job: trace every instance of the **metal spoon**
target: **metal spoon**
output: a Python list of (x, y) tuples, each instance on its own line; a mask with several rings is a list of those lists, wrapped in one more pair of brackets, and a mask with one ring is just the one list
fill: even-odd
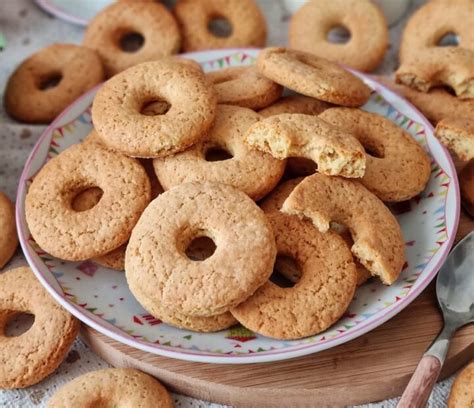
[(438, 302), (443, 315), (444, 325), (443, 329), (423, 356), (414, 373), (397, 406), (399, 408), (412, 408), (425, 407), (443, 364), (448, 350), (450, 340), (455, 331), (466, 324), (474, 322), (474, 230), (456, 245), (440, 270), (437, 278), (436, 287)]

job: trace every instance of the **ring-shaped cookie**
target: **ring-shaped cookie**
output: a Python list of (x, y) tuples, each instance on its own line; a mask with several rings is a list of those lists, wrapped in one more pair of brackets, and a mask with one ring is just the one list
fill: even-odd
[(214, 88), (216, 92), (218, 103), (241, 106), (256, 110), (261, 109), (270, 105), (280, 97), (283, 89), (280, 85), (261, 75), (254, 65), (249, 67), (232, 67), (212, 72), (206, 74), (207, 79), (214, 84)]
[[(138, 301), (146, 305), (153, 302), (172, 311), (191, 316), (210, 316), (222, 314), (251, 296), (271, 275), (276, 252), (272, 230), (264, 214), (247, 195), (229, 186), (210, 183), (186, 183), (170, 189), (151, 202), (141, 217), (133, 231), (126, 251), (125, 272), (130, 289)], [(201, 261), (194, 261), (186, 256), (186, 250), (193, 240), (204, 235), (211, 238), (217, 247), (210, 257)]]
[(279, 159), (285, 159), (291, 157), (301, 157), (312, 160), (317, 164), (319, 172), (329, 175), (338, 175), (351, 178), (359, 178), (364, 175), (366, 163), (365, 152), (362, 146), (356, 138), (346, 131), (338, 128), (313, 115), (295, 114), (281, 114), (269, 117), (251, 126), (246, 132), (245, 140), (248, 145), (261, 151), (266, 152)]
[(299, 280), (292, 288), (282, 288), (269, 281), (256, 291), (254, 295), (230, 311), (240, 323), (251, 330), (263, 335), (280, 339), (296, 339), (313, 335), (325, 330), (341, 317), (352, 300), (356, 288), (357, 276), (351, 253), (344, 241), (335, 232), (319, 233), (310, 222), (277, 211), (267, 215), (274, 232), (278, 253), (285, 256), (293, 257), (302, 272)]
[[(25, 267), (19, 267), (0, 274), (0, 389), (23, 388), (38, 383), (54, 371), (60, 364), (66, 356), (80, 328), (80, 322), (59, 305), (47, 292), (41, 285), (29, 268)], [(34, 321), (31, 327), (24, 333), (19, 336), (8, 337), (4, 334), (8, 322), (18, 314), (34, 314)]]
[[(238, 47), (261, 47), (265, 45), (267, 32), (265, 19), (254, 0), (179, 0), (176, 5), (174, 11), (182, 32), (183, 49), (185, 52), (209, 49), (216, 49)], [(217, 36), (210, 31), (209, 24), (215, 19), (225, 19), (230, 23), (232, 31), (229, 36)]]
[(322, 233), (330, 230), (330, 223), (334, 221), (347, 227), (351, 233), (354, 243), (351, 250), (360, 263), (366, 267), (374, 276), (378, 276), (384, 284), (390, 285), (398, 278), (405, 261), (403, 236), (397, 220), (383, 202), (357, 181), (350, 180), (339, 177), (330, 177), (317, 173), (304, 179), (292, 192), (283, 204), (282, 212), (309, 218)]
[(452, 386), (447, 404), (447, 408), (471, 408), (474, 404), (474, 361), (471, 361), (467, 366), (463, 368), (454, 381)]
[(11, 259), (18, 245), (18, 239), (16, 230), (15, 213), (15, 209), (13, 204), (10, 200), (4, 193), (0, 192), (0, 265), (0, 269)]
[[(204, 141), (195, 145), (183, 152), (168, 157), (155, 159), (153, 163), (155, 171), (161, 185), (167, 190), (176, 185), (191, 182), (214, 182), (229, 185), (245, 193), (255, 200), (260, 199), (273, 189), (282, 176), (285, 169), (286, 160), (277, 160), (269, 154), (252, 149), (244, 143), (244, 134), (250, 126), (259, 121), (259, 115), (250, 109), (227, 105), (218, 105), (215, 121)], [(232, 158), (226, 160), (212, 161), (206, 161), (206, 155), (214, 149), (223, 149), (231, 154)]]
[(395, 202), (408, 200), (423, 191), (430, 177), (431, 171), (430, 159), (422, 147), (408, 134), (401, 128), (389, 120), (377, 114), (356, 109), (344, 108), (332, 108), (323, 112), (319, 117), (327, 122), (347, 131), (357, 138), (367, 151), (366, 158), (366, 168), (364, 176), (359, 180), (363, 185), (383, 201)]
[[(375, 3), (369, 0), (313, 0), (303, 5), (291, 18), (289, 29), (289, 46), (294, 49), (308, 52), (362, 71), (370, 72), (376, 68), (382, 60), (388, 46), (389, 38), (387, 23), (383, 13)], [(344, 44), (330, 42), (327, 37), (330, 30), (336, 27), (344, 27), (350, 32), (350, 39)]]
[[(116, 2), (103, 9), (91, 20), (85, 32), (83, 43), (86, 47), (96, 50), (102, 60), (108, 78), (132, 66), (143, 62), (155, 60), (161, 57), (177, 53), (180, 47), (181, 38), (178, 26), (174, 18), (164, 5), (154, 1), (137, 1), (133, 2)], [(135, 51), (125, 51), (121, 44), (127, 37), (133, 35), (142, 37), (143, 43), (140, 48)]]
[[(110, 252), (126, 242), (138, 219), (150, 200), (150, 182), (142, 166), (135, 160), (102, 148), (96, 144), (78, 144), (67, 149), (47, 163), (34, 178), (26, 197), (25, 208), (26, 219), (32, 236), (41, 248), (52, 255), (65, 260), (85, 260)], [(72, 202), (79, 193), (92, 187), (98, 187), (104, 192), (97, 205), (86, 211), (75, 211), (72, 207)]]
[(258, 111), (260, 115), (266, 118), (272, 116), (285, 113), (297, 113), (311, 115), (318, 115), (334, 105), (321, 101), (317, 99), (301, 95), (291, 95), (289, 96), (284, 96), (271, 105)]
[[(203, 74), (191, 65), (182, 63), (171, 58), (143, 63), (132, 67), (109, 79), (97, 93), (92, 105), (92, 116), (95, 128), (105, 143), (115, 150), (130, 156), (148, 158), (161, 157), (181, 151), (200, 140), (212, 124), (215, 115), (216, 97), (213, 88), (209, 86)], [(148, 116), (141, 113), (144, 106), (155, 101), (166, 101), (170, 106), (169, 110), (162, 115)]]
[(263, 75), (280, 84), (299, 93), (327, 102), (350, 107), (358, 107), (366, 103), (370, 96), (371, 90), (357, 77), (334, 63), (310, 53), (282, 48), (274, 48), (261, 50), (257, 62), (258, 68)]
[(53, 119), (75, 100), (88, 90), (104, 80), (104, 70), (100, 59), (96, 52), (87, 48), (71, 44), (54, 44), (43, 49), (26, 59), (15, 71), (9, 79), (6, 86), (4, 99), (5, 108), (9, 115), (18, 120), (30, 123), (48, 123)]
[(437, 47), (441, 39), (448, 34), (455, 34), (458, 38), (458, 48), (463, 48), (474, 51), (474, 31), (472, 25), (472, 16), (474, 16), (474, 3), (470, 0), (450, 0), (449, 2), (441, 1), (431, 1), (427, 2), (414, 13), (410, 17), (403, 32), (400, 47), (400, 60), (403, 62), (408, 59), (417, 54), (428, 49)]
[(474, 158), (474, 111), (472, 116), (453, 116), (445, 118), (438, 123), (435, 129), (435, 135), (443, 145), (447, 147), (450, 152), (455, 154), (460, 159), (466, 162)]
[(92, 407), (124, 407), (157, 408), (172, 408), (173, 402), (167, 390), (154, 378), (138, 370), (129, 368), (110, 368), (89, 372), (77, 377), (59, 389), (48, 402), (47, 408)]

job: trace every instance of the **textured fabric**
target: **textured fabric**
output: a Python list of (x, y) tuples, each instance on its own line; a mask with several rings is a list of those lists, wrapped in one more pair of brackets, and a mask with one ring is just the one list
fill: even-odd
[[(32, 0), (0, 0), (0, 96), (2, 100), (7, 78), (21, 61), (34, 52), (54, 42), (81, 43), (83, 28), (65, 22), (52, 17), (40, 10)], [(11, 408), (23, 407), (32, 408), (44, 407), (50, 396), (62, 385), (83, 373), (109, 366), (78, 339), (77, 339), (67, 358), (55, 373), (40, 383), (24, 390), (0, 391), (0, 407)], [(24, 125), (10, 120), (0, 105), (0, 189), (14, 200), (18, 179), (27, 157), (39, 136), (45, 127)], [(268, 45), (287, 44), (286, 37), (288, 22), (290, 17), (289, 12), (285, 9), (283, 0), (258, 0), (265, 15), (269, 29)], [(398, 41), (404, 24), (403, 20), (390, 30), (392, 47), (388, 51), (382, 64), (378, 69), (378, 73), (391, 74), (397, 65)], [(445, 407), (452, 381), (451, 378), (438, 384), (435, 388), (428, 405), (431, 408)], [(173, 394), (175, 407), (187, 408), (208, 407), (222, 407), (224, 406), (201, 401)], [(378, 408), (395, 408), (397, 399), (382, 402), (369, 404), (363, 407)], [(26, 263), (19, 249), (18, 254), (8, 267)], [(412, 10), (421, 4), (423, 0), (413, 0)]]

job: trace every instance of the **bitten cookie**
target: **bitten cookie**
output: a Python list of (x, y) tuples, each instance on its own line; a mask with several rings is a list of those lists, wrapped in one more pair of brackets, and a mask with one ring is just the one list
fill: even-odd
[[(23, 388), (38, 383), (54, 371), (67, 355), (68, 351), (79, 331), (80, 322), (54, 301), (27, 267), (19, 267), (0, 274), (0, 389)], [(34, 322), (30, 329), (21, 336), (9, 337), (5, 336), (5, 329), (9, 321), (17, 315), (23, 313), (34, 315)]]
[[(98, 92), (93, 102), (92, 115), (94, 125), (104, 143), (113, 149), (129, 156), (147, 158), (161, 157), (182, 151), (202, 139), (214, 120), (216, 105), (216, 97), (213, 89), (205, 79), (204, 74), (191, 65), (183, 63), (171, 58), (167, 58), (134, 66), (108, 80)], [(144, 106), (157, 101), (166, 102), (169, 110), (160, 115), (149, 116), (142, 113)]]
[(459, 179), (460, 189), (462, 200), (463, 205), (470, 215), (474, 218), (474, 159), (471, 159), (464, 167), (459, 175)]
[(18, 240), (15, 219), (15, 209), (13, 204), (10, 200), (4, 193), (0, 192), (0, 265), (0, 269), (4, 267), (7, 262), (11, 259), (18, 245)]
[(269, 153), (276, 158), (283, 159), (290, 157), (302, 157), (313, 160), (317, 164), (319, 172), (330, 175), (340, 175), (345, 177), (358, 178), (364, 175), (366, 163), (365, 152), (358, 140), (349, 133), (334, 126), (315, 116), (299, 114), (282, 114), (267, 118), (251, 126), (246, 132), (245, 140), (248, 145), (261, 151)]
[(370, 96), (371, 90), (359, 78), (335, 64), (310, 53), (282, 48), (266, 48), (260, 52), (257, 62), (258, 68), (263, 75), (288, 88), (305, 95), (334, 104), (352, 107), (357, 107), (366, 103)]
[[(291, 48), (312, 53), (332, 61), (338, 62), (356, 69), (368, 72), (373, 70), (379, 65), (383, 58), (389, 42), (389, 34), (386, 20), (383, 13), (378, 6), (369, 0), (313, 0), (303, 5), (291, 18), (289, 29), (289, 44)], [(327, 37), (330, 30), (339, 26), (346, 28), (350, 34), (350, 38), (345, 44), (331, 43)]]
[(431, 166), (429, 157), (422, 147), (407, 133), (391, 121), (377, 114), (356, 109), (344, 108), (331, 108), (322, 113), (319, 118), (350, 133), (357, 138), (366, 150), (366, 171), (360, 182), (383, 201), (406, 201), (423, 191), (431, 175)]
[[(174, 11), (183, 35), (183, 48), (185, 52), (209, 49), (216, 49), (238, 47), (261, 47), (265, 45), (267, 32), (265, 19), (254, 0), (179, 0), (176, 5)], [(231, 25), (231, 33), (227, 36), (215, 35), (210, 28), (210, 23), (216, 19), (225, 19)]]
[[(153, 163), (158, 179), (166, 191), (175, 185), (191, 182), (215, 182), (230, 185), (250, 196), (253, 200), (258, 200), (272, 190), (284, 173), (286, 161), (273, 158), (270, 154), (260, 152), (250, 148), (244, 143), (244, 134), (250, 126), (259, 121), (259, 115), (250, 109), (227, 105), (218, 105), (215, 121), (204, 141), (195, 145), (181, 153), (163, 158), (155, 159)], [(213, 151), (223, 150), (229, 153), (232, 157), (226, 160), (211, 161)]]
[(283, 212), (311, 219), (316, 228), (323, 232), (328, 231), (332, 220), (348, 227), (354, 240), (351, 250), (360, 263), (366, 267), (374, 276), (378, 276), (384, 284), (391, 284), (397, 280), (405, 261), (403, 236), (398, 222), (386, 206), (373, 194), (357, 181), (349, 180), (339, 177), (329, 177), (322, 174), (315, 174), (304, 179), (293, 191), (284, 203), (282, 208)]
[(447, 408), (472, 408), (474, 405), (474, 362), (471, 362), (462, 370), (455, 380), (452, 386), (448, 401)]
[[(33, 237), (39, 246), (45, 251), (56, 257), (67, 260), (85, 260), (110, 252), (126, 242), (135, 224), (150, 200), (150, 182), (142, 166), (135, 160), (102, 148), (96, 144), (80, 144), (71, 146), (46, 164), (35, 177), (26, 196), (25, 209), (26, 221)], [(72, 207), (73, 200), (81, 192), (92, 187), (98, 187), (104, 192), (97, 205), (86, 211), (75, 211)]]
[(281, 86), (260, 74), (255, 66), (247, 67), (233, 67), (207, 73), (206, 77), (214, 86), (217, 96), (218, 103), (241, 106), (256, 110), (261, 109), (271, 104), (280, 97), (283, 90)]
[(266, 117), (274, 116), (279, 114), (288, 113), (297, 113), (311, 115), (317, 115), (321, 113), (325, 110), (333, 106), (333, 105), (314, 98), (308, 97), (301, 95), (284, 96), (271, 105), (263, 109), (258, 112), (261, 116)]
[(461, 160), (466, 161), (474, 158), (474, 116), (464, 117), (460, 116), (448, 117), (440, 121), (437, 125), (435, 131), (435, 135), (450, 151), (455, 153)]
[(100, 58), (95, 51), (72, 44), (53, 44), (32, 55), (17, 68), (9, 79), (6, 86), (4, 100), (5, 109), (9, 115), (18, 120), (30, 123), (49, 123), (71, 103), (88, 90), (104, 80), (104, 72)]
[(282, 288), (269, 281), (261, 287), (247, 300), (231, 310), (235, 318), (246, 327), (262, 335), (280, 339), (295, 339), (310, 336), (325, 330), (339, 319), (347, 308), (353, 297), (356, 286), (357, 276), (351, 253), (342, 239), (335, 232), (319, 233), (310, 222), (278, 212), (274, 212), (267, 215), (273, 229), (279, 254), (294, 258), (302, 273), (297, 283), (292, 288)]
[[(147, 207), (133, 231), (126, 253), (125, 268), (127, 281), (133, 294), (144, 307), (151, 302), (181, 314), (193, 316), (211, 316), (224, 313), (252, 295), (271, 275), (276, 253), (276, 249), (272, 230), (264, 214), (247, 195), (231, 187), (220, 184), (206, 183), (186, 183), (170, 189), (157, 198)], [(186, 250), (194, 239), (203, 236), (211, 238), (216, 246), (215, 252), (208, 258), (202, 261), (193, 261), (186, 254)]]
[(166, 389), (154, 378), (138, 370), (127, 368), (110, 368), (87, 373), (77, 377), (59, 389), (48, 402), (47, 408), (97, 407), (102, 406), (124, 406), (138, 408), (172, 408), (173, 404), (170, 396)]
[[(132, 66), (143, 62), (155, 60), (168, 55), (177, 53), (180, 48), (180, 33), (175, 19), (165, 6), (157, 2), (151, 1), (136, 1), (134, 2), (116, 2), (103, 9), (91, 20), (84, 34), (84, 45), (97, 51), (104, 64), (107, 77), (110, 77)], [(128, 49), (125, 43), (127, 39), (133, 41), (133, 37), (137, 38), (137, 48)]]

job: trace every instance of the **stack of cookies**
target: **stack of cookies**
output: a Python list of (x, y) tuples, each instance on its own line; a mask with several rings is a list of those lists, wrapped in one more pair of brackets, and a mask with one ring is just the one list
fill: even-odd
[[(425, 152), (410, 136), (384, 117), (358, 109), (369, 99), (370, 89), (354, 75), (335, 64), (309, 53), (281, 48), (263, 49), (255, 66), (227, 69), (206, 74), (195, 61), (170, 56), (133, 66), (111, 78), (98, 91), (92, 105), (93, 132), (80, 144), (70, 147), (48, 162), (33, 179), (26, 200), (26, 217), (30, 231), (40, 247), (55, 257), (72, 261), (91, 259), (113, 268), (124, 270), (130, 290), (143, 307), (158, 319), (175, 326), (198, 331), (218, 331), (239, 322), (257, 333), (280, 339), (295, 339), (317, 334), (335, 323), (347, 309), (358, 286), (373, 275), (389, 286), (397, 279), (404, 263), (404, 243), (399, 224), (384, 202), (404, 201), (422, 192), (430, 176), (430, 162)], [(285, 278), (288, 287), (275, 283), (277, 273)], [(295, 93), (290, 97), (281, 97), (284, 86)]]

